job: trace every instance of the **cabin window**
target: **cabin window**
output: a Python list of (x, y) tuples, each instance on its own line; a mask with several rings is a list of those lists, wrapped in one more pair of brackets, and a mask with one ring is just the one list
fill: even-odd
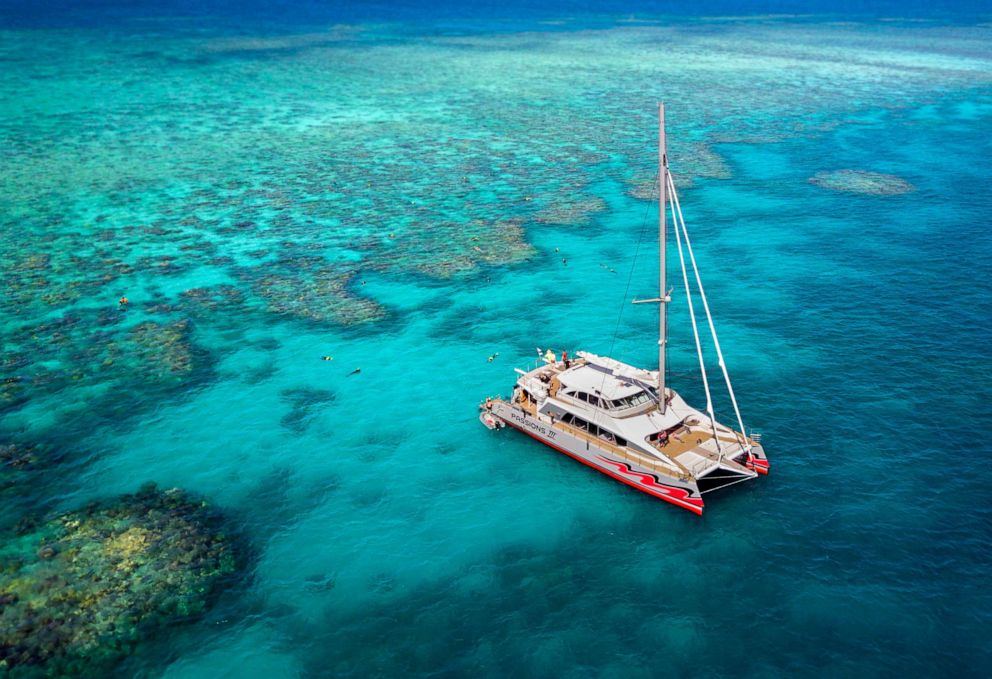
[(625, 447), (627, 446), (627, 442), (624, 438), (617, 436), (616, 439), (616, 445), (620, 447)]
[(614, 401), (612, 405), (616, 408), (627, 408), (641, 405), (650, 401), (651, 399), (646, 392), (641, 391), (630, 396)]
[(567, 424), (571, 424), (573, 421), (573, 415), (570, 413), (566, 413), (561, 417), (561, 421)]

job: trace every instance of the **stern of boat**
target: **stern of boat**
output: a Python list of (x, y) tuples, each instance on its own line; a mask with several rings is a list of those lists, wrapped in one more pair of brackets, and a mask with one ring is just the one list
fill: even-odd
[(769, 474), (770, 468), (770, 464), (766, 454), (761, 443), (761, 435), (753, 431), (750, 437), (751, 446), (750, 447), (751, 458), (744, 464), (756, 472), (763, 475)]
[(749, 437), (746, 447), (741, 445), (734, 453), (715, 454), (704, 445), (685, 452), (677, 458), (690, 470), (701, 494), (724, 488), (754, 479), (769, 472), (769, 464), (765, 453), (758, 440)]

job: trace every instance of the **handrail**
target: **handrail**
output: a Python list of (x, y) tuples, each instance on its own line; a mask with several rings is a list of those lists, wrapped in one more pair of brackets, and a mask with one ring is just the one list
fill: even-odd
[[(614, 445), (575, 426), (556, 419), (551, 424), (595, 446), (601, 450), (617, 455), (644, 468), (684, 481), (695, 479), (698, 475), (676, 460), (668, 457), (671, 462), (682, 470), (680, 473), (666, 466), (660, 465), (659, 461), (649, 458), (646, 454), (630, 450)], [(535, 412), (529, 414), (533, 417), (537, 417), (536, 404), (528, 404), (533, 407)], [(499, 400), (511, 407), (515, 405), (500, 398), (495, 400)], [(527, 413), (527, 409), (521, 404), (522, 409)]]
[(671, 461), (683, 470), (684, 474), (678, 474), (669, 468), (659, 465), (656, 460), (648, 460), (645, 455), (637, 454), (632, 457), (625, 448), (616, 446), (596, 437), (581, 429), (557, 419), (556, 424), (560, 425), (571, 433), (578, 434), (580, 438), (603, 450), (620, 456), (629, 461), (657, 472), (678, 478), (686, 481), (691, 474), (683, 465), (674, 460)]

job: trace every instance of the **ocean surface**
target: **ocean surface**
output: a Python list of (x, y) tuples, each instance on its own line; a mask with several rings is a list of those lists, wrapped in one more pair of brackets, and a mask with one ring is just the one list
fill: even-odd
[[(799, 3), (771, 3), (748, 17), (730, 3), (680, 7), (486, 4), (472, 9), (413, 5), (66, 3), (42, 11), (26, 3), (4, 3), (0, 12), (0, 441), (48, 446), (58, 463), (1, 493), (0, 537), (28, 516), (51, 515), (154, 483), (189, 490), (224, 510), (250, 547), (249, 571), (198, 620), (157, 630), (118, 667), (120, 677), (466, 676), (569, 677), (736, 676), (988, 676), (992, 669), (992, 493), (986, 476), (992, 448), (992, 285), (992, 23), (984, 8), (833, 4), (819, 15)], [(513, 431), (489, 432), (476, 420), (481, 399), (511, 390), (515, 368), (534, 364), (535, 347), (589, 351), (656, 368), (656, 310), (628, 301), (656, 294), (656, 101), (667, 102), (671, 164), (745, 423), (762, 434), (773, 472), (751, 483), (709, 496), (701, 518), (628, 488)], [(683, 294), (676, 285), (671, 313), (670, 369), (674, 386), (694, 404), (704, 401)], [(729, 401), (720, 394), (717, 413), (730, 422)]]

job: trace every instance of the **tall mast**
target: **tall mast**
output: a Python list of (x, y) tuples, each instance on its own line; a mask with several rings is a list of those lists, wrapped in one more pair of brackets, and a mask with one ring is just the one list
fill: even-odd
[(659, 330), (658, 349), (659, 353), (658, 390), (661, 414), (665, 414), (667, 406), (667, 400), (665, 390), (666, 377), (667, 305), (669, 299), (666, 293), (667, 284), (666, 275), (666, 226), (668, 171), (665, 128), (665, 110), (664, 103), (658, 103), (659, 115), (659, 264)]
[(666, 259), (666, 216), (668, 200), (668, 167), (665, 128), (665, 111), (663, 103), (659, 103), (659, 249), (659, 294), (657, 298), (632, 300), (634, 304), (649, 303), (659, 303), (659, 334), (658, 343), (659, 359), (658, 382), (659, 407), (662, 414), (668, 409), (665, 391), (666, 375), (667, 315), (667, 304), (671, 299), (667, 294)]

